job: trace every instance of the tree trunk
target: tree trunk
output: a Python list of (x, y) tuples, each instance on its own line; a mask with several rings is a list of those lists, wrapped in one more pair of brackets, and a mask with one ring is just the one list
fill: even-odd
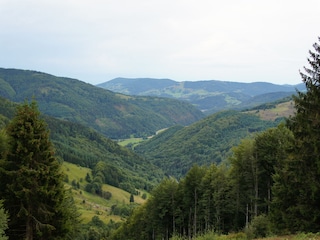
[[(33, 228), (32, 219), (30, 215), (30, 212), (29, 212), (27, 217), (26, 224), (26, 240), (33, 240)], [(29, 206), (29, 211), (31, 211), (30, 208)]]
[(194, 218), (193, 231), (194, 237), (196, 237), (196, 233), (197, 229), (196, 230), (197, 220), (197, 191), (195, 187), (194, 194), (194, 202), (195, 206), (194, 207)]

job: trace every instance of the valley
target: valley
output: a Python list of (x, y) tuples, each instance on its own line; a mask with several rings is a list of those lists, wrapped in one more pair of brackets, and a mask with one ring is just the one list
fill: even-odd
[[(122, 85), (118, 85), (117, 93), (73, 79), (56, 77), (48, 74), (31, 71), (7, 69), (0, 69), (0, 126), (4, 129), (14, 115), (16, 107), (24, 101), (35, 99), (50, 132), (50, 138), (65, 175), (64, 181), (65, 187), (71, 191), (76, 207), (79, 212), (83, 230), (89, 235), (96, 231), (107, 236), (120, 234), (130, 230), (134, 234), (138, 233), (138, 228), (146, 225), (134, 226), (150, 216), (154, 216), (148, 220), (153, 223), (158, 232), (174, 231), (174, 229), (165, 230), (163, 223), (157, 217), (178, 219), (171, 227), (180, 226), (180, 232), (188, 231), (196, 234), (196, 226), (192, 226), (190, 218), (201, 222), (201, 227), (212, 225), (221, 228), (221, 232), (235, 230), (236, 226), (243, 227), (245, 223), (242, 215), (237, 222), (231, 221), (235, 208), (231, 207), (229, 212), (225, 209), (211, 208), (206, 197), (221, 188), (219, 207), (225, 204), (233, 205), (238, 182), (245, 181), (239, 177), (249, 165), (254, 168), (254, 162), (244, 162), (255, 158), (253, 144), (259, 144), (258, 139), (266, 132), (270, 132), (272, 137), (291, 137), (281, 127), (286, 119), (295, 113), (292, 97), (292, 86), (279, 86), (262, 83), (250, 84), (212, 81), (201, 81), (194, 86), (195, 83), (180, 83), (172, 89), (168, 84), (178, 84), (171, 80), (165, 80), (162, 86), (158, 80), (150, 80), (153, 84), (144, 86), (145, 92), (139, 92), (139, 80), (124, 92), (120, 92)], [(199, 212), (200, 218), (196, 217), (197, 211), (190, 208), (189, 218), (184, 214), (188, 208), (187, 203), (192, 205), (197, 200), (204, 210), (208, 207), (226, 221), (224, 225), (218, 221), (207, 222), (208, 212)], [(252, 183), (247, 182), (242, 194), (246, 194), (246, 199), (253, 199)], [(166, 87), (165, 95), (149, 96), (155, 93), (150, 87)], [(250, 201), (251, 213), (247, 217), (253, 220), (255, 203)], [(193, 185), (199, 192), (199, 199), (190, 191)], [(243, 215), (246, 203), (242, 201), (238, 203)], [(167, 207), (178, 203), (176, 212)], [(148, 235), (151, 231), (148, 227), (140, 230)], [(261, 212), (267, 212), (262, 202), (259, 206)], [(234, 164), (238, 157), (239, 164), (250, 164), (238, 167)], [(135, 89), (137, 95), (132, 95), (131, 89)], [(246, 177), (256, 173), (248, 171)], [(241, 161), (241, 154), (247, 155)], [(167, 198), (171, 194), (170, 205)], [(208, 180), (208, 193), (205, 186)], [(258, 193), (264, 194), (265, 188)], [(134, 225), (127, 225), (129, 220)], [(259, 146), (262, 152), (264, 146)], [(280, 149), (279, 155), (284, 154)], [(252, 181), (253, 177), (245, 180)]]

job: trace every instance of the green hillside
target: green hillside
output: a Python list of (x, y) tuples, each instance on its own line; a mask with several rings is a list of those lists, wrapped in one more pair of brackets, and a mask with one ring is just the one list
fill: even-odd
[(258, 106), (254, 108), (247, 111), (245, 112), (254, 114), (265, 120), (275, 120), (279, 118), (285, 117), (287, 118), (294, 115), (295, 111), (293, 102), (292, 97), (288, 97), (277, 101), (264, 104)]
[(0, 68), (0, 96), (15, 102), (22, 102), (33, 97), (37, 100), (40, 112), (53, 117), (78, 123), (96, 130), (108, 137), (114, 139), (127, 138), (133, 135), (139, 137), (144, 137), (152, 135), (159, 129), (165, 128), (178, 124), (187, 125), (200, 119), (204, 116), (200, 111), (190, 104), (171, 99), (156, 97), (149, 97), (127, 96), (122, 94), (116, 93), (91, 85), (75, 79), (58, 77), (44, 73), (32, 71)]
[(212, 163), (219, 163), (229, 156), (231, 147), (238, 145), (240, 140), (250, 135), (255, 133), (277, 125), (279, 122), (261, 120), (259, 117), (252, 114), (247, 114), (234, 111), (224, 111), (209, 116), (187, 127), (178, 127), (171, 128), (159, 134), (155, 137), (135, 147), (136, 152), (146, 157), (156, 165), (163, 169), (166, 174), (178, 177), (184, 176), (187, 171), (195, 164), (202, 165), (208, 165)]
[[(104, 163), (107, 168), (115, 174), (113, 179), (106, 178), (104, 183), (110, 184), (116, 187), (125, 186), (129, 185), (133, 188), (142, 189), (150, 189), (162, 179), (163, 175), (161, 170), (146, 159), (141, 157), (130, 150), (105, 137), (101, 134), (94, 130), (79, 124), (46, 116), (43, 116), (50, 130), (50, 138), (55, 147), (57, 156), (67, 162), (73, 163), (80, 166), (94, 169), (98, 163)], [(17, 104), (2, 98), (0, 104), (0, 126), (4, 127), (10, 120), (13, 116)]]
[[(67, 177), (68, 181), (66, 182), (66, 186), (72, 189), (73, 195), (78, 209), (81, 214), (81, 218), (83, 223), (88, 223), (95, 216), (99, 217), (101, 220), (107, 224), (110, 220), (118, 222), (123, 220), (130, 211), (137, 204), (143, 204), (146, 200), (142, 198), (142, 194), (134, 197), (135, 203), (130, 205), (130, 193), (118, 188), (105, 184), (103, 185), (103, 189), (111, 193), (110, 199), (105, 199), (99, 196), (84, 191), (85, 187), (88, 183), (85, 178), (87, 174), (91, 174), (92, 170), (88, 168), (82, 167), (68, 162), (64, 162), (62, 166), (63, 171)], [(112, 211), (116, 206), (123, 209), (122, 212), (118, 212)], [(73, 185), (72, 183), (78, 183), (79, 188)]]

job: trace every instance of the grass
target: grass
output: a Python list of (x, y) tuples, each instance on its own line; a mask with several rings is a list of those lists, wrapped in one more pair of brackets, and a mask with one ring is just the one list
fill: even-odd
[(134, 146), (138, 144), (143, 141), (145, 140), (142, 138), (128, 138), (130, 139), (126, 139), (119, 141), (118, 140), (118, 144), (122, 146), (128, 146), (129, 144), (133, 146)]
[[(221, 235), (214, 232), (207, 232), (209, 233), (193, 238), (196, 240), (247, 240), (249, 239), (246, 234), (242, 232), (236, 233), (231, 233), (227, 235)], [(293, 235), (275, 236), (263, 238), (257, 238), (254, 240), (320, 240), (320, 233), (300, 233)], [(172, 240), (187, 240), (187, 238), (177, 237), (179, 236), (175, 236), (170, 239)]]
[[(118, 141), (118, 144), (122, 146), (131, 146), (133, 148), (137, 145), (146, 140), (147, 139), (149, 139), (153, 137), (155, 135), (153, 135), (146, 138), (138, 138), (132, 137), (127, 139), (123, 139)], [(156, 130), (156, 135), (168, 129), (169, 128), (164, 128), (162, 129), (161, 129), (157, 131)]]
[[(88, 172), (91, 176), (91, 169), (75, 165), (75, 164), (64, 162), (62, 165), (62, 169), (64, 173), (68, 176), (69, 181), (66, 185), (67, 187), (72, 189), (73, 196), (77, 207), (81, 215), (81, 219), (83, 223), (87, 223), (91, 221), (92, 217), (97, 216), (103, 221), (108, 224), (110, 220), (117, 221), (124, 221), (120, 216), (112, 215), (110, 214), (111, 206), (119, 204), (130, 204), (130, 193), (118, 188), (105, 184), (102, 186), (103, 191), (109, 191), (112, 195), (110, 200), (105, 199), (97, 195), (86, 192), (84, 188), (88, 182), (85, 179)], [(147, 200), (142, 199), (142, 190), (140, 196), (134, 196), (135, 203), (142, 204)], [(74, 180), (79, 183), (81, 189), (73, 189), (71, 183)]]
[(269, 109), (262, 109), (258, 110), (248, 111), (248, 113), (252, 113), (259, 116), (261, 119), (265, 120), (269, 120), (273, 121), (278, 118), (282, 117), (286, 117), (286, 118), (293, 115), (294, 113), (294, 105), (292, 101), (288, 101), (290, 102), (286, 102), (278, 104), (273, 108)]

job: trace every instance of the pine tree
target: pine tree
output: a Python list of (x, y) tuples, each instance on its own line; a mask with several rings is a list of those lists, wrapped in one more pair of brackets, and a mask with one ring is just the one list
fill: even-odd
[(55, 239), (64, 238), (71, 230), (71, 222), (76, 223), (76, 215), (70, 215), (70, 210), (72, 206), (70, 199), (66, 193), (63, 182), (64, 178), (60, 168), (60, 164), (54, 154), (53, 147), (49, 139), (49, 132), (45, 123), (41, 118), (36, 102), (32, 100), (31, 104), (26, 102), (17, 108), (17, 113), (7, 128), (7, 134), (9, 138), (9, 150), (5, 161), (1, 162), (1, 168), (3, 171), (4, 180), (1, 184), (2, 192), (0, 197), (4, 199), (4, 206), (8, 211), (10, 220), (8, 233), (9, 239)]
[(304, 68), (305, 73), (299, 72), (306, 87), (307, 92), (299, 92), (294, 98), (296, 112), (294, 116), (288, 119), (287, 124), (288, 128), (292, 131), (295, 139), (294, 147), (280, 170), (276, 172), (274, 189), (273, 214), (277, 225), (292, 231), (320, 231), (320, 130), (320, 45), (317, 42), (313, 45), (315, 52), (309, 50), (310, 56), (308, 60), (311, 68)]
[(2, 201), (0, 201), (0, 240), (6, 240), (8, 239), (6, 235), (5, 234), (5, 230), (7, 229), (8, 225), (8, 217), (6, 212), (3, 207)]
[[(5, 230), (7, 229), (8, 225), (8, 216), (4, 208), (3, 207), (3, 201), (0, 201), (0, 240), (4, 240), (8, 239), (6, 235), (5, 234)], [(8, 150), (7, 136), (4, 130), (0, 130), (0, 161), (3, 162), (5, 157)], [(2, 176), (2, 171), (0, 171), (0, 176)], [(4, 180), (0, 178), (0, 182)]]

